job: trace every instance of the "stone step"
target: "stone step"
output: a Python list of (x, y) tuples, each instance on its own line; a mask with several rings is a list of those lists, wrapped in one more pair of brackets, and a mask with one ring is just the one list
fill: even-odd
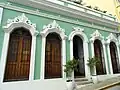
[(77, 85), (76, 90), (79, 90), (81, 88), (94, 84), (92, 83), (88, 84), (80, 85)]
[(75, 83), (78, 85), (82, 85), (91, 84), (94, 82), (90, 81), (80, 81)]
[(75, 78), (75, 80), (74, 78), (75, 82), (85, 81), (89, 81), (88, 80), (87, 78)]

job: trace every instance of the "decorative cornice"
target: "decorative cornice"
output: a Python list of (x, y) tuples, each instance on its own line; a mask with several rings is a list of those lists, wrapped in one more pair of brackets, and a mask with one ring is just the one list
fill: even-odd
[(36, 24), (32, 23), (25, 15), (24, 13), (20, 16), (16, 17), (13, 19), (8, 19), (7, 21), (7, 25), (3, 27), (6, 28), (4, 27), (9, 27), (11, 24), (16, 23), (22, 23), (20, 22), (25, 23), (29, 25), (34, 28), (36, 28)]
[(85, 24), (79, 23), (78, 19), (77, 21), (75, 20), (68, 19), (63, 17), (59, 17), (54, 15), (49, 15), (45, 13), (39, 12), (38, 8), (37, 10), (32, 10), (23, 8), (9, 4), (1, 3), (0, 4), (1, 7), (9, 9), (18, 11), (31, 14), (33, 15), (37, 15), (43, 17), (57, 20), (62, 21), (69, 23), (83, 26), (91, 28), (98, 29), (104, 31), (106, 31), (114, 33), (119, 33), (119, 31), (115, 30), (110, 30), (106, 28), (102, 27), (94, 26), (91, 24)]
[[(14, 2), (28, 6), (40, 9), (42, 9), (47, 11), (54, 12), (59, 14), (60, 13), (62, 15), (68, 16), (76, 18), (76, 17), (80, 19), (86, 20), (90, 22), (94, 22), (103, 25), (103, 22), (105, 26), (107, 26), (111, 27), (116, 28), (116, 25), (117, 27), (119, 23), (115, 21), (112, 21), (108, 19), (101, 17), (99, 17), (88, 13), (85, 11), (89, 9), (84, 10), (84, 12), (82, 11), (79, 10), (81, 9), (76, 9), (68, 6), (57, 4), (59, 3), (54, 3), (47, 0), (22, 0), (24, 1), (16, 0), (9, 0), (13, 2)], [(72, 6), (75, 7), (75, 5)], [(103, 16), (105, 15), (100, 15)], [(81, 8), (83, 8), (82, 6)], [(107, 16), (106, 14), (105, 16)]]

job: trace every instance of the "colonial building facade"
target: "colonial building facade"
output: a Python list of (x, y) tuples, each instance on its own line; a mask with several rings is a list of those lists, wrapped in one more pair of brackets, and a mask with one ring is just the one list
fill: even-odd
[[(97, 75), (98, 80), (103, 80), (112, 77), (120, 75), (120, 33), (118, 30), (119, 23), (117, 21), (115, 17), (87, 8), (83, 6), (80, 6), (71, 2), (62, 0), (23, 0), (2, 0), (0, 3), (0, 12), (1, 10), (0, 16), (1, 20), (0, 31), (0, 53), (1, 57), (0, 62), (0, 79), (1, 85), (6, 85), (5, 83), (10, 84), (8, 83), (15, 82), (26, 81), (31, 82), (37, 80), (41, 82), (40, 86), (42, 87), (39, 89), (43, 89), (43, 83), (49, 87), (44, 87), (44, 90), (48, 90), (45, 88), (52, 88), (52, 84), (61, 84), (65, 81), (66, 77), (64, 70), (64, 66), (67, 60), (72, 60), (74, 56), (74, 58), (79, 60), (78, 71), (74, 73), (73, 78), (80, 77), (90, 79), (92, 74)], [(88, 59), (95, 56), (100, 57), (100, 63), (95, 67), (93, 71), (91, 71), (88, 65)], [(6, 86), (1, 89), (8, 90)], [(56, 90), (55, 88), (50, 90)], [(64, 89), (59, 89), (62, 90)]]

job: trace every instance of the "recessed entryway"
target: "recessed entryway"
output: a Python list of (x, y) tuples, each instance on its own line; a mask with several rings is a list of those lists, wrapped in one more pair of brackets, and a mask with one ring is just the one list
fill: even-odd
[(113, 73), (115, 74), (116, 73), (120, 73), (119, 62), (118, 54), (117, 49), (117, 48), (114, 42), (110, 42), (110, 52), (112, 64)]
[(77, 67), (78, 70), (76, 71), (74, 71), (74, 76), (77, 77), (85, 77), (85, 70), (84, 59), (84, 55), (83, 44), (83, 40), (80, 38), (82, 37), (80, 37), (76, 35), (75, 35), (73, 39), (73, 54), (74, 58), (78, 60), (79, 62), (78, 66)]
[(96, 67), (96, 71), (97, 75), (101, 75), (106, 74), (106, 72), (105, 61), (103, 52), (103, 48), (102, 44), (100, 40), (96, 39), (94, 42), (94, 49), (95, 57), (97, 57), (100, 61), (101, 62), (97, 63)]

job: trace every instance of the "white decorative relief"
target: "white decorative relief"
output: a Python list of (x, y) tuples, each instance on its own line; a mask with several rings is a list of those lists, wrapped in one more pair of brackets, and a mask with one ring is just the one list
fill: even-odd
[(73, 37), (76, 35), (80, 36), (83, 40), (84, 42), (88, 42), (88, 39), (85, 33), (84, 32), (84, 28), (77, 27), (73, 27), (73, 29), (69, 36), (69, 40), (73, 40)]
[(43, 27), (43, 31), (41, 33), (42, 36), (46, 37), (49, 33), (54, 32), (58, 33), (62, 38), (62, 39), (66, 39), (67, 37), (65, 34), (65, 30), (60, 27), (58, 23), (54, 20), (54, 21), (47, 25), (44, 25)]
[(73, 31), (78, 31), (83, 32), (85, 30), (83, 28), (77, 27), (73, 27)]
[(105, 38), (108, 40), (118, 41), (117, 40), (117, 39), (111, 32), (108, 37)]
[(24, 13), (20, 16), (16, 17), (13, 19), (8, 19), (7, 24), (7, 25), (3, 27), (9, 27), (11, 24), (16, 23), (22, 23), (20, 22), (25, 23), (33, 27), (34, 28), (36, 28), (36, 24), (32, 23), (25, 15)]
[(104, 38), (97, 29), (92, 35), (91, 33), (91, 41), (95, 41), (93, 40), (98, 39), (103, 40)]
[(3, 73), (0, 73), (0, 83), (3, 83), (4, 76), (6, 64), (7, 52), (8, 52), (9, 42), (11, 32), (15, 29), (18, 28), (22, 27), (27, 29), (31, 34), (32, 38), (31, 49), (31, 54), (30, 63), (30, 67), (29, 80), (34, 80), (34, 73), (35, 61), (35, 57), (36, 43), (36, 37), (38, 34), (39, 33), (36, 29), (36, 25), (32, 23), (31, 22), (25, 15), (26, 14), (22, 14), (21, 16), (16, 17), (13, 19), (8, 19), (7, 24), (6, 26), (3, 26), (5, 34), (4, 37), (3, 45), (0, 63), (0, 71)]
[(6, 26), (3, 26), (5, 32), (9, 33), (10, 32), (15, 28), (21, 27), (28, 28), (29, 28), (31, 34), (35, 36), (37, 36), (39, 32), (36, 30), (36, 24), (31, 22), (25, 15), (24, 13), (20, 16), (18, 16), (13, 19), (8, 19), (7, 22)]
[(54, 29), (54, 28), (58, 29), (62, 32), (65, 32), (65, 30), (60, 27), (58, 23), (57, 25), (57, 23), (54, 19), (54, 21), (47, 25), (45, 25), (43, 26), (43, 30), (48, 29)]

